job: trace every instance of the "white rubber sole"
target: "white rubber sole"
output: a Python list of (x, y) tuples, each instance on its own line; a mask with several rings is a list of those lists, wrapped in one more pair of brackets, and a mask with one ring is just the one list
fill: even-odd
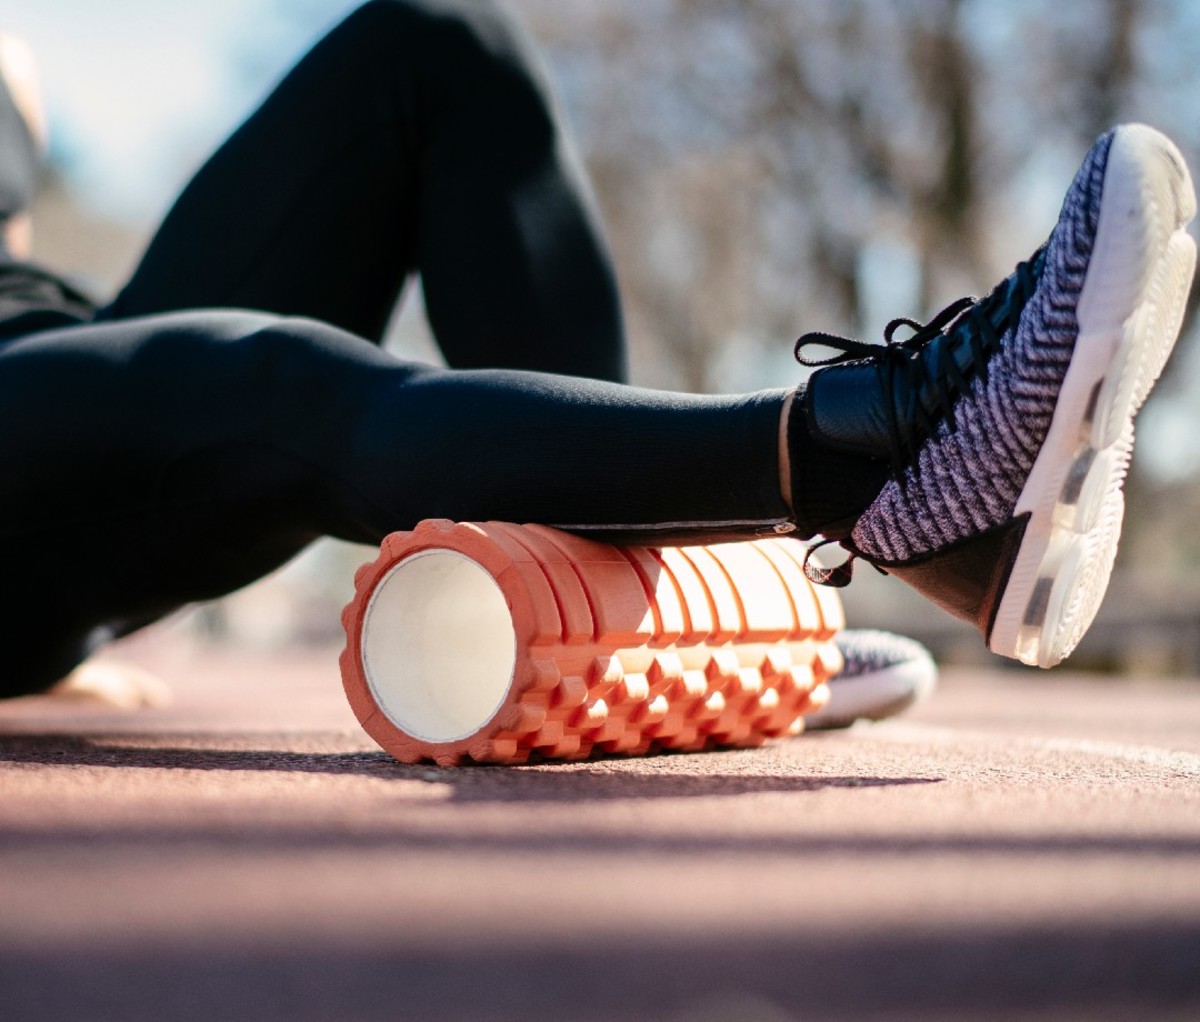
[(991, 651), (1039, 667), (1054, 667), (1076, 647), (1094, 618), (1106, 590), (1116, 553), (1124, 511), (1123, 486), (1134, 442), (1133, 418), (1161, 373), (1178, 334), (1195, 266), (1196, 244), (1183, 230), (1196, 211), (1196, 199), (1188, 170), (1175, 146), (1163, 134), (1143, 125), (1123, 125), (1115, 132), (1106, 166), (1098, 228), (1077, 311), (1079, 334), (1048, 433), (1015, 508), (1016, 517), (1028, 513), (1029, 521), (997, 611), (989, 641)]

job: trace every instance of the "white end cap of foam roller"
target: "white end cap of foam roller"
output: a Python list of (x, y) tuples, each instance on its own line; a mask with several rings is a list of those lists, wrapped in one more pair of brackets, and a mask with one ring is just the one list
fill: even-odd
[(397, 563), (376, 586), (363, 617), (361, 647), (363, 671), (375, 702), (396, 727), (414, 738), (434, 743), (461, 740), (479, 731), (498, 711), (511, 687), (516, 660), (516, 638), (508, 604), (497, 582), (480, 564), (463, 554), (448, 550), (425, 550)]

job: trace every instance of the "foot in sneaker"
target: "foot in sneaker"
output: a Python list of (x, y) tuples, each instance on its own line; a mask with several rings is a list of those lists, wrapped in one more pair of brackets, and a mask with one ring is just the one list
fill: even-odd
[(840, 672), (829, 679), (830, 698), (822, 709), (805, 717), (805, 731), (824, 730), (849, 727), (859, 720), (880, 720), (896, 715), (928, 697), (937, 685), (938, 669), (929, 651), (915, 640), (884, 631), (869, 629), (846, 629), (837, 634), (835, 641), (843, 657), (844, 665)]
[[(853, 554), (898, 577), (957, 616), (976, 624), (993, 652), (1048, 668), (1069, 654), (1087, 630), (1107, 587), (1123, 517), (1123, 485), (1133, 445), (1133, 418), (1160, 373), (1177, 335), (1194, 269), (1195, 244), (1183, 229), (1195, 212), (1194, 190), (1182, 158), (1170, 140), (1144, 125), (1124, 125), (1105, 135), (1090, 150), (1066, 197), (1059, 220), (1047, 243), (982, 301), (955, 303), (926, 326), (903, 320), (914, 336), (898, 342), (890, 325), (885, 347), (817, 333), (800, 338), (796, 353), (805, 364), (820, 366), (795, 396), (788, 424), (794, 503), (801, 530), (839, 540)], [(821, 460), (838, 461), (856, 494), (883, 480), (866, 510), (804, 506), (803, 479)], [(803, 358), (800, 349), (810, 343), (835, 348), (840, 353), (820, 363)]]

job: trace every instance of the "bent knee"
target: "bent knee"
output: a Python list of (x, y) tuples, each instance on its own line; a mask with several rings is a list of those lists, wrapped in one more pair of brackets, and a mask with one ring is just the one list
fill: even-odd
[(395, 45), (395, 51), (416, 58), (430, 67), (467, 79), (475, 84), (486, 82), (493, 88), (516, 87), (541, 101), (546, 87), (535, 48), (517, 19), (492, 0), (369, 0), (347, 18), (345, 26), (373, 40), (386, 39)]

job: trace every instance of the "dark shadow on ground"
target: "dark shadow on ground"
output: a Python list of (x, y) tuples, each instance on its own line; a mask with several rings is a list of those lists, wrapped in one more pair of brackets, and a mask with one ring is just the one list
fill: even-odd
[(0, 738), (0, 763), (29, 764), (45, 766), (137, 769), (276, 772), (363, 776), (383, 780), (449, 784), (454, 788), (453, 801), (570, 802), (622, 799), (701, 797), (771, 791), (791, 792), (936, 783), (941, 778), (852, 776), (767, 776), (739, 772), (698, 774), (688, 769), (688, 762), (700, 754), (664, 754), (654, 758), (663, 767), (652, 775), (621, 772), (622, 758), (567, 764), (545, 764), (539, 768), (470, 766), (459, 768), (399, 764), (384, 752), (302, 752), (275, 750), (136, 746), (95, 737), (19, 735)]
[(215, 1019), (252, 1019), (256, 1022), (391, 1022), (395, 1020), (525, 1022), (530, 1018), (598, 1022), (817, 1022), (915, 1020), (926, 1022), (1151, 1019), (1162, 1022), (1200, 1017), (1200, 923), (1163, 920), (1114, 925), (1099, 929), (982, 925), (943, 931), (898, 930), (848, 938), (763, 932), (756, 934), (696, 933), (671, 939), (642, 936), (593, 939), (583, 926), (575, 939), (546, 941), (530, 933), (488, 946), (423, 943), (415, 933), (400, 946), (366, 939), (353, 946), (335, 936), (323, 941), (318, 923), (300, 938), (302, 945), (279, 947), (245, 938), (218, 946), (174, 947), (160, 944), (0, 951), (0, 985), (9, 1022), (142, 1022), (211, 1022)]

